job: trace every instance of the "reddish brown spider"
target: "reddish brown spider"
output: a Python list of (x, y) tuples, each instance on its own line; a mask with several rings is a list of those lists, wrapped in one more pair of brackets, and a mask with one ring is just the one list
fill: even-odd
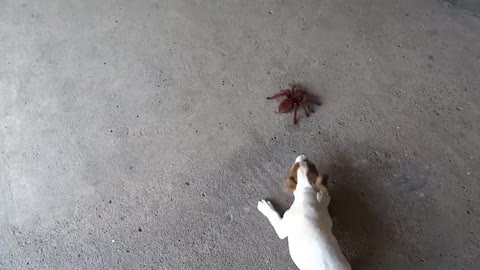
[(313, 104), (317, 105), (321, 105), (321, 102), (315, 97), (307, 93), (305, 89), (299, 86), (294, 83), (290, 83), (288, 89), (282, 89), (276, 94), (270, 97), (267, 97), (268, 100), (283, 96), (286, 97), (280, 103), (278, 109), (278, 113), (289, 113), (293, 108), (294, 112), (294, 116), (293, 123), (297, 125), (297, 110), (299, 106), (303, 106), (306, 116), (309, 117), (314, 111), (310, 105)]

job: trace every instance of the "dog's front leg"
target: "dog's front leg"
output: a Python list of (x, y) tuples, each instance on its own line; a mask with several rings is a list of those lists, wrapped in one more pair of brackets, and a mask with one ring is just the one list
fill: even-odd
[(319, 191), (318, 193), (317, 191), (317, 200), (320, 206), (320, 208), (325, 209), (327, 208), (330, 202), (331, 198), (329, 194), (328, 189), (324, 186), (322, 185)]
[(282, 219), (276, 210), (275, 210), (270, 202), (266, 200), (261, 200), (260, 202), (259, 200), (257, 207), (260, 212), (267, 218), (274, 228), (279, 238), (282, 239), (286, 238), (288, 233), (287, 232), (287, 225), (286, 223), (287, 221), (285, 217)]
[(320, 220), (324, 225), (325, 223), (325, 228), (329, 228), (331, 230), (333, 223), (328, 211), (328, 208), (331, 198), (327, 188), (324, 185), (317, 194), (317, 199), (320, 211), (321, 211), (322, 215)]

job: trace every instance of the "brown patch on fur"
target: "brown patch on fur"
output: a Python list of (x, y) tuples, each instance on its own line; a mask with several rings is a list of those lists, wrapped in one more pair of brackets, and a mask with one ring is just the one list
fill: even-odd
[(306, 160), (308, 170), (307, 171), (307, 177), (311, 185), (315, 187), (315, 184), (316, 180), (319, 176), (318, 171), (316, 167), (313, 163), (308, 160)]
[(297, 181), (297, 172), (300, 165), (298, 163), (294, 163), (296, 164), (293, 164), (290, 170), (290, 175), (288, 179), (286, 181), (286, 186), (285, 188), (287, 192), (294, 193), (292, 192), (296, 189)]

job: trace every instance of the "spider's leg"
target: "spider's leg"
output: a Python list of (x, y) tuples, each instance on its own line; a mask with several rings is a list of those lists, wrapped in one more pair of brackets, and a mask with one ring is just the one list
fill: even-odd
[(309, 117), (310, 115), (310, 109), (307, 103), (303, 103), (304, 108), (306, 116)]
[(309, 109), (310, 113), (314, 113), (315, 111), (312, 105), (311, 107), (308, 103), (307, 106)]
[(288, 91), (286, 90), (281, 90), (280, 92), (270, 97), (265, 98), (268, 99), (274, 99), (278, 97), (285, 96), (289, 95), (288, 94)]
[(294, 116), (293, 123), (296, 124), (297, 124), (297, 110), (298, 106), (297, 103), (294, 103)]
[(321, 106), (322, 104), (322, 102), (315, 97), (310, 96), (310, 97), (307, 98), (308, 102), (316, 105)]

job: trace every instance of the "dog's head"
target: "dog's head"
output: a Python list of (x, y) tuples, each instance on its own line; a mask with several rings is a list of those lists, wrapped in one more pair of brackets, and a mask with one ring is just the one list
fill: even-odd
[(326, 188), (326, 177), (320, 176), (316, 167), (312, 162), (307, 159), (305, 155), (302, 154), (297, 157), (295, 161), (290, 170), (290, 175), (287, 180), (286, 187), (287, 192), (293, 192), (298, 189), (305, 189), (312, 188), (318, 192), (322, 190), (322, 186)]

